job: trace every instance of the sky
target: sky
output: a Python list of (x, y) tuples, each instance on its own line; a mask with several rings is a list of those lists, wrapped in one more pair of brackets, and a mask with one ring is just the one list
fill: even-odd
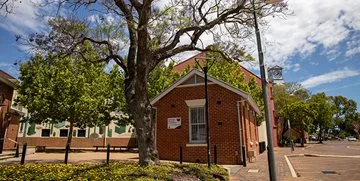
[[(269, 23), (264, 26), (260, 26), (264, 52), (265, 63), (267, 67), (278, 65), (284, 68), (283, 76), (286, 82), (295, 82), (300, 83), (313, 93), (324, 92), (328, 95), (342, 95), (348, 98), (353, 99), (360, 105), (360, 4), (360, 0), (310, 0), (306, 1), (302, 0), (288, 0), (288, 7), (293, 13), (285, 17), (283, 16), (267, 17), (265, 20)], [(25, 36), (30, 33), (46, 31), (46, 17), (38, 17), (37, 15), (44, 11), (29, 1), (23, 1), (15, 6), (13, 14), (4, 15), (0, 15), (0, 68), (17, 78), (19, 75), (18, 69), (20, 64), (13, 64), (25, 61), (28, 55), (23, 52), (24, 48), (18, 45), (15, 41), (15, 35), (20, 35)], [(254, 72), (259, 74), (259, 68), (257, 63), (241, 63)], [(192, 52), (191, 53), (181, 54), (179, 58), (186, 58), (196, 53)], [(91, 20), (95, 18), (95, 14), (81, 14)], [(248, 51), (256, 58), (258, 53), (253, 49)], [(34, 2), (38, 2), (42, 0), (31, 0)], [(54, 10), (48, 7), (47, 11)], [(251, 47), (255, 47), (254, 41)]]

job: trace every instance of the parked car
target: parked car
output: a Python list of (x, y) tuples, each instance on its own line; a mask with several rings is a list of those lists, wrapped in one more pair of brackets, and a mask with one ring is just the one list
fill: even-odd
[(351, 136), (349, 136), (348, 139), (348, 141), (357, 141), (357, 139), (355, 137)]
[(310, 141), (317, 141), (317, 137), (313, 135), (310, 135), (309, 138)]

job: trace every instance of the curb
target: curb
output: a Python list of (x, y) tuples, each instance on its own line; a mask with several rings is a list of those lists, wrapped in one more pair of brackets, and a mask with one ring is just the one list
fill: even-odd
[(360, 158), (360, 155), (349, 156), (347, 155), (328, 155), (312, 154), (295, 154), (293, 155), (287, 155), (287, 157), (323, 157), (338, 158)]
[(284, 155), (286, 161), (289, 167), (292, 177), (296, 178), (297, 177), (298, 177), (296, 173), (294, 168), (293, 167), (291, 163), (286, 155)]
[(345, 155), (327, 155), (311, 154), (304, 154), (304, 156), (313, 157), (323, 157), (338, 158), (360, 158), (360, 155), (351, 156)]

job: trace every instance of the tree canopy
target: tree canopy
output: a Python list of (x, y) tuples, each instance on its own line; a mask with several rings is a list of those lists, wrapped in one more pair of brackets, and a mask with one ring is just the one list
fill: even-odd
[(23, 105), (28, 111), (30, 115), (29, 120), (31, 122), (40, 123), (44, 122), (55, 123), (66, 121), (70, 122), (70, 133), (68, 139), (68, 144), (71, 144), (73, 126), (80, 127), (92, 127), (98, 125), (106, 125), (114, 118), (112, 112), (119, 111), (118, 109), (124, 102), (123, 96), (121, 97), (123, 88), (120, 84), (121, 80), (118, 68), (116, 67), (111, 71), (109, 75), (104, 72), (104, 63), (100, 66), (82, 61), (78, 59), (69, 57), (63, 58), (54, 57), (51, 62), (45, 61), (42, 56), (38, 55), (20, 66), (21, 81), (17, 103)]
[(339, 136), (343, 138), (346, 136), (356, 134), (356, 124), (360, 123), (360, 119), (358, 118), (359, 112), (357, 112), (357, 106), (355, 101), (342, 96), (328, 96), (324, 93), (318, 93), (313, 95), (299, 84), (295, 83), (286, 83), (283, 85), (277, 85), (273, 87), (274, 100), (277, 113), (281, 121), (280, 125), (283, 129), (282, 136), (288, 127), (286, 120), (290, 120), (291, 127), (302, 133), (303, 140), (304, 138), (304, 132), (311, 134), (318, 132), (320, 138), (326, 134), (330, 134), (334, 136)]

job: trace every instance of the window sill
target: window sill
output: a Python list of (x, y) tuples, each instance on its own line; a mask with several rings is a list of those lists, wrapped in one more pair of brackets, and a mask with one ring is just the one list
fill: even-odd
[(186, 147), (203, 147), (208, 145), (206, 144), (202, 144), (204, 143), (199, 144), (193, 143), (189, 143), (191, 144), (186, 144)]

